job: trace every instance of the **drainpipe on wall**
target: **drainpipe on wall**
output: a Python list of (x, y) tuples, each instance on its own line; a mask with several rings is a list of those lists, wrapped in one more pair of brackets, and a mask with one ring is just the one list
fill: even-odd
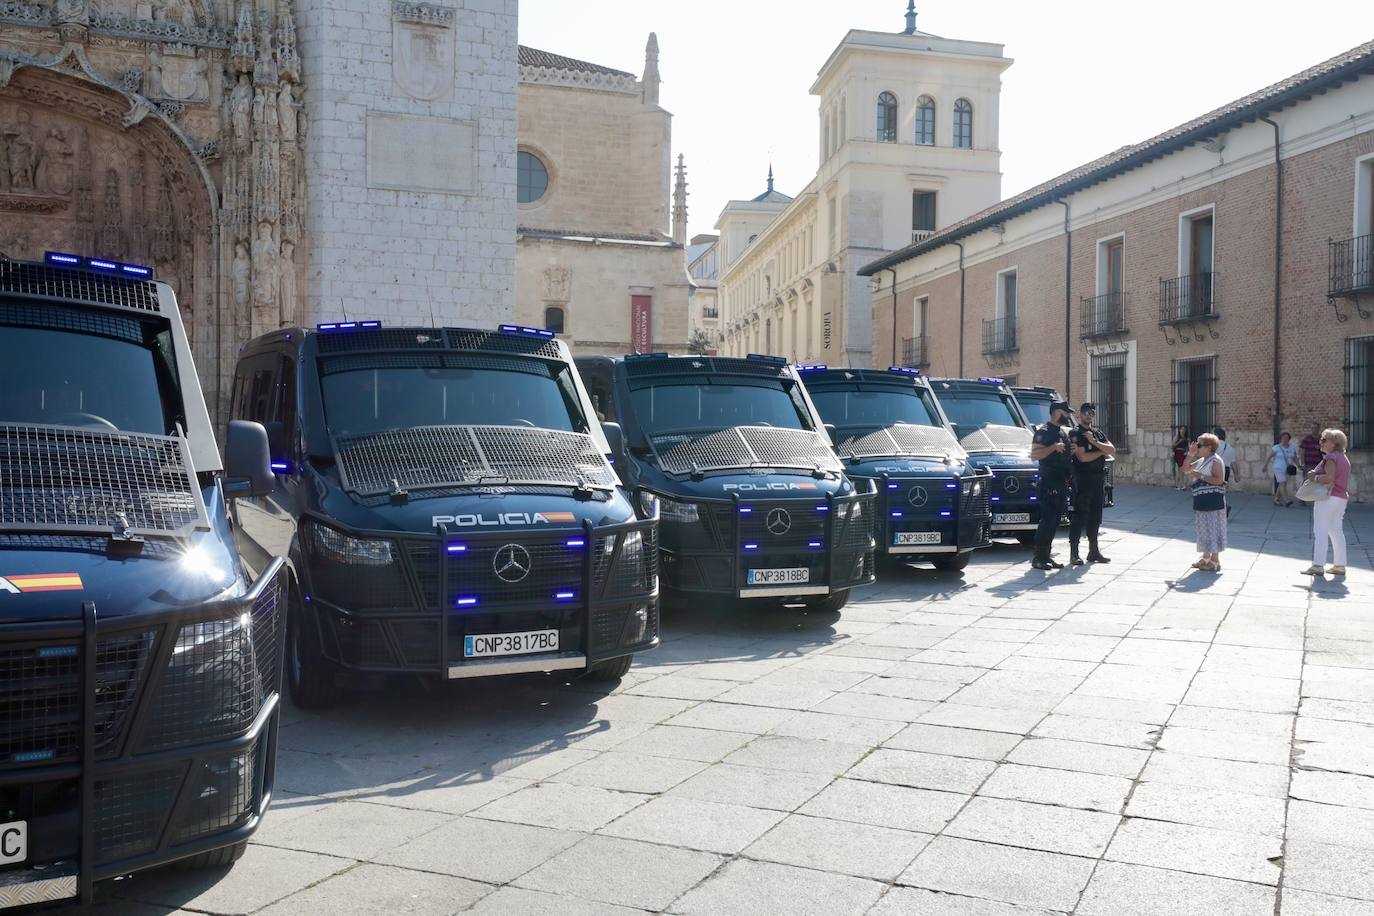
[(892, 360), (890, 364), (894, 366), (899, 365), (897, 352), (897, 311), (898, 307), (897, 294), (897, 273), (895, 268), (886, 268), (891, 275), (892, 289)]
[[(1064, 208), (1065, 258), (1065, 294), (1064, 309), (1065, 313), (1064, 334), (1064, 384), (1063, 397), (1072, 401), (1071, 390), (1071, 355), (1070, 350), (1072, 315), (1072, 296), (1071, 292), (1072, 270), (1072, 238), (1070, 222), (1070, 206), (1068, 201), (1061, 199), (1056, 201)], [(1088, 397), (1087, 391), (1083, 396)]]
[(965, 279), (964, 244), (957, 240), (953, 242), (959, 249), (960, 290), (959, 295), (959, 344), (958, 377), (962, 378), (965, 376), (964, 361), (965, 317)]
[(1260, 117), (1259, 120), (1270, 125), (1274, 134), (1275, 190), (1276, 198), (1274, 212), (1274, 257), (1272, 337), (1273, 387), (1273, 416), (1272, 427), (1273, 441), (1278, 441), (1282, 426), (1280, 348), (1281, 309), (1282, 245), (1283, 216), (1282, 203), (1284, 184), (1284, 174), (1281, 156), (1279, 125), (1268, 117)]

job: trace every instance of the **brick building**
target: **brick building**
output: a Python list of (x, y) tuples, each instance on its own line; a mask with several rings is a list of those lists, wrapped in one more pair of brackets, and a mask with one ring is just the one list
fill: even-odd
[(1196, 433), (1220, 424), (1239, 451), (1241, 482), (1248, 489), (1268, 489), (1268, 450), (1281, 428), (1299, 437), (1312, 422), (1346, 429), (1359, 483), (1374, 484), (1374, 159), (1374, 41), (1153, 137), (1105, 155), (860, 268), (873, 281), (874, 362), (915, 364), (933, 376), (1002, 376), (1022, 384), (1053, 384), (1074, 401), (1093, 399), (1119, 452), (1118, 476), (1147, 483), (1169, 480), (1172, 427), (1183, 423)]

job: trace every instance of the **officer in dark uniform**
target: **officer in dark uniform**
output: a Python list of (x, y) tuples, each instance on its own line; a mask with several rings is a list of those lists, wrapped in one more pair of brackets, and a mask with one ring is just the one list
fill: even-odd
[(1084, 561), (1079, 549), (1082, 536), (1086, 533), (1089, 547), (1087, 562), (1106, 563), (1111, 561), (1100, 552), (1098, 539), (1105, 499), (1105, 482), (1108, 458), (1114, 456), (1116, 449), (1101, 428), (1095, 427), (1096, 407), (1094, 403), (1082, 403), (1078, 413), (1078, 422), (1069, 435), (1072, 451), (1074, 495), (1070, 526), (1071, 561), (1072, 565), (1083, 565)]
[(1063, 568), (1051, 555), (1052, 541), (1066, 506), (1072, 470), (1071, 446), (1064, 426), (1072, 423), (1072, 411), (1067, 401), (1057, 400), (1050, 403), (1050, 421), (1034, 429), (1031, 454), (1031, 458), (1039, 462), (1038, 498), (1040, 517), (1034, 540), (1034, 553), (1031, 563), (1034, 568), (1044, 570)]

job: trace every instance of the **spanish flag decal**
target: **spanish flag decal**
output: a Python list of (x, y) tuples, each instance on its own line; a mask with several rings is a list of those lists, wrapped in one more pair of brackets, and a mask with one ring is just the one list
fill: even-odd
[(76, 591), (83, 590), (84, 586), (79, 573), (52, 573), (0, 576), (0, 592), (19, 593), (58, 591)]
[(549, 522), (557, 522), (572, 523), (576, 521), (576, 517), (572, 512), (560, 511), (554, 511), (539, 513)]

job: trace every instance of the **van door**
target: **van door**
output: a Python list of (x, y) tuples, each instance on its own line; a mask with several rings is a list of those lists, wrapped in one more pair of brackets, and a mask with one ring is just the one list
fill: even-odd
[(295, 424), (295, 365), (285, 354), (269, 353), (242, 359), (236, 370), (232, 400), (232, 417), (261, 423), (267, 430), (277, 485), (271, 494), (261, 497), (241, 497), (234, 500), (234, 513), (237, 521), (236, 540), (250, 574), (255, 576), (277, 556), (288, 555), (295, 528), (292, 510), (299, 479)]

